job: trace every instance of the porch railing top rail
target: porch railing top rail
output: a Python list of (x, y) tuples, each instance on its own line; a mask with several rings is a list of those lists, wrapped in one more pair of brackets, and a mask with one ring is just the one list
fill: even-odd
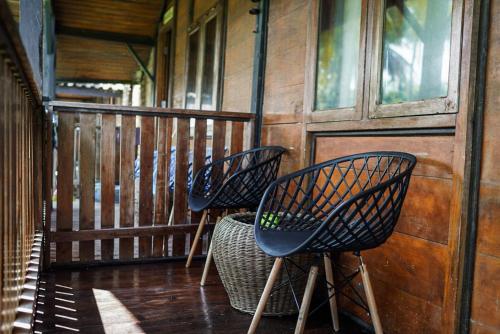
[(185, 118), (210, 119), (217, 120), (232, 121), (247, 122), (254, 119), (255, 115), (251, 113), (219, 111), (208, 111), (192, 109), (167, 108), (151, 107), (139, 107), (125, 106), (106, 104), (82, 103), (74, 102), (52, 101), (49, 105), (54, 111), (65, 112), (84, 113), (129, 115), (140, 116), (147, 116)]

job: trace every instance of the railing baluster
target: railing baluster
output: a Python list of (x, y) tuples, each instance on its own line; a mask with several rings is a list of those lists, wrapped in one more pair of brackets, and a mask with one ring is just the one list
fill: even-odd
[[(116, 116), (109, 114), (107, 115), (102, 115), (101, 148), (101, 200), (100, 204), (101, 214), (101, 229), (113, 228), (115, 224), (115, 165), (114, 167), (115, 157), (116, 127)], [(109, 260), (113, 259), (114, 251), (114, 240), (101, 240), (101, 256), (102, 260)]]
[[(177, 125), (176, 156), (175, 178), (173, 206), (173, 224), (185, 224), (188, 222), (187, 217), (187, 187), (188, 165), (189, 133), (190, 120), (177, 118)], [(173, 236), (173, 256), (185, 255), (185, 237), (179, 236)]]
[[(120, 160), (120, 227), (134, 227), (134, 191), (135, 187), (134, 170), (135, 148), (136, 135), (135, 116), (122, 116), (121, 121), (120, 146), (121, 147)], [(121, 238), (119, 242), (119, 255), (120, 259), (132, 259), (134, 254), (133, 243), (133, 237), (129, 238)]]
[[(56, 231), (71, 231), (73, 226), (73, 174), (74, 136), (75, 114), (62, 112), (64, 113), (59, 113), (58, 122), (58, 147), (57, 182), (57, 216), (56, 220), (57, 224)], [(68, 243), (60, 243), (56, 244), (56, 262), (68, 262), (72, 260), (72, 245), (69, 241)]]
[[(192, 183), (194, 180), (194, 178), (199, 170), (206, 164), (206, 148), (207, 126), (207, 120), (203, 119), (197, 119), (195, 122), (194, 135), (193, 154), (192, 177)], [(191, 212), (191, 224), (199, 224), (202, 214), (201, 212)], [(202, 253), (202, 247), (198, 247), (195, 252), (195, 255), (198, 255)], [(191, 235), (190, 237), (192, 245), (192, 238), (195, 236)]]
[(243, 141), (244, 127), (244, 123), (242, 122), (237, 122), (233, 121), (232, 123), (231, 130), (231, 151), (230, 149), (231, 154), (234, 154), (243, 151)]
[[(79, 230), (88, 230), (95, 229), (95, 171), (96, 153), (95, 149), (96, 143), (96, 115), (90, 114), (80, 114), (80, 164), (79, 168), (80, 176), (80, 197)], [(83, 242), (79, 242), (79, 251), (80, 261), (91, 261), (95, 259), (95, 245), (94, 241), (87, 241)]]
[[(167, 143), (167, 118), (158, 118), (156, 136), (157, 143), (156, 147), (157, 153), (157, 168), (156, 183), (155, 206), (154, 213), (155, 211), (154, 224), (157, 225), (166, 224), (167, 218), (166, 214), (167, 210), (166, 196), (166, 192), (168, 188), (168, 183), (166, 177), (166, 161)], [(158, 257), (163, 255), (163, 237), (153, 237), (153, 245), (152, 256)]]
[[(153, 165), (154, 143), (154, 118), (141, 116), (141, 123), (140, 160), (140, 180), (139, 203), (139, 226), (151, 226), (153, 221), (153, 193), (152, 189), (153, 177)], [(139, 240), (139, 257), (150, 257), (152, 252), (152, 237), (141, 237)]]

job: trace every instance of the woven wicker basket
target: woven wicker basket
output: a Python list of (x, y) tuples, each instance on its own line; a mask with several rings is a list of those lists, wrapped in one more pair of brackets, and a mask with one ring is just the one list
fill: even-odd
[[(229, 296), (231, 307), (246, 313), (254, 313), (274, 262), (274, 258), (268, 256), (258, 248), (255, 242), (254, 233), (254, 227), (255, 213), (250, 213), (228, 215), (216, 225), (213, 236), (213, 257), (225, 289)], [(296, 314), (298, 311), (294, 302), (290, 287), (286, 285), (272, 293), (267, 303), (264, 315), (271, 315), (278, 316)], [(306, 278), (304, 277), (292, 283), (300, 301), (304, 290)], [(303, 265), (310, 261), (311, 255), (300, 255), (290, 258), (298, 264)], [(274, 286), (280, 285), (285, 282), (287, 278), (285, 270), (281, 270), (280, 274)], [(288, 268), (293, 278), (301, 272), (291, 264)]]

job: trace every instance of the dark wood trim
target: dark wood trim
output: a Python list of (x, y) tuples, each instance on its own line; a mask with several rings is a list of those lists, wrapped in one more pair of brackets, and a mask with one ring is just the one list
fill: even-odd
[(149, 36), (135, 35), (104, 31), (83, 29), (56, 25), (56, 35), (64, 35), (84, 38), (91, 39), (101, 40), (113, 42), (124, 43), (137, 45), (141, 45), (154, 46), (155, 44), (153, 38)]
[(460, 77), (459, 92), (460, 97), (457, 117), (452, 170), (453, 175), (452, 182), (452, 195), (450, 203), (448, 250), (449, 265), (446, 267), (442, 316), (443, 326), (443, 332), (450, 333), (458, 333), (459, 327), (459, 315), (462, 299), (464, 295), (461, 289), (461, 283), (463, 279), (464, 253), (468, 230), (469, 201), (471, 194), (471, 187), (472, 168), (471, 170), (473, 131), (473, 118), (475, 103), (478, 42), (479, 14), (481, 0), (472, 0), (464, 2), (463, 13), (463, 22), (461, 44)]
[(458, 313), (459, 321), (457, 332), (462, 333), (469, 333), (471, 324), (471, 311), (473, 291), (477, 237), (478, 231), (480, 187), (481, 173), (481, 163), (484, 131), (484, 111), (488, 44), (490, 1), (486, 0), (480, 2), (478, 42), (476, 79), (475, 90), (475, 101), (473, 114), (473, 118), (471, 158), (471, 175), (469, 187), (469, 191), (470, 195), (467, 202), (468, 211), (465, 237), (464, 238), (464, 256), (459, 289), (462, 293)]
[(205, 111), (186, 109), (147, 107), (139, 107), (121, 106), (105, 104), (84, 103), (55, 101), (49, 102), (54, 112), (90, 113), (100, 113), (126, 115), (149, 116), (187, 118), (209, 119), (247, 122), (253, 120), (256, 116), (250, 113), (230, 112), (219, 111), (217, 112), (211, 111)]
[(264, 97), (265, 83), (265, 75), (267, 52), (267, 41), (270, 0), (261, 0), (259, 6), (259, 13), (257, 16), (257, 23), (255, 45), (253, 72), (252, 87), (251, 112), (255, 115), (254, 138), (254, 147), (257, 147), (261, 145), (261, 139)]
[[(166, 235), (178, 235), (197, 232), (196, 231), (198, 227), (196, 224), (181, 224), (177, 225), (160, 225), (150, 226), (128, 227), (114, 228), (95, 230), (63, 231), (50, 232), (49, 237), (49, 242), (60, 242), (83, 241), (104, 240), (108, 239), (134, 237), (142, 237)], [(215, 224), (206, 224), (207, 229), (212, 228)]]

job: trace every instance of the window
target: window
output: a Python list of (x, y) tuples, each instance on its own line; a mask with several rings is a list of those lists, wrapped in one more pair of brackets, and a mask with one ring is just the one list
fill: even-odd
[(308, 70), (306, 85), (305, 106), (309, 121), (350, 120), (361, 119), (364, 114), (371, 118), (437, 114), (456, 112), (460, 54), (459, 44), (462, 10), (462, 0), (312, 0), (308, 44)]
[(357, 76), (359, 56), (359, 45), (361, 13), (361, 0), (344, 1), (340, 0), (322, 0), (320, 6), (316, 79), (315, 110), (326, 110), (330, 109), (355, 106), (357, 86)]
[(220, 68), (219, 64), (220, 52), (221, 18), (219, 7), (215, 7), (202, 17), (195, 25), (191, 27), (188, 37), (186, 87), (185, 107), (189, 109), (215, 110), (217, 106), (218, 90), (218, 83)]
[(415, 101), (447, 96), (449, 70), (452, 0), (410, 0), (408, 1), (389, 1), (385, 4), (382, 43), (382, 67), (380, 101), (383, 104), (399, 103), (409, 101)]

